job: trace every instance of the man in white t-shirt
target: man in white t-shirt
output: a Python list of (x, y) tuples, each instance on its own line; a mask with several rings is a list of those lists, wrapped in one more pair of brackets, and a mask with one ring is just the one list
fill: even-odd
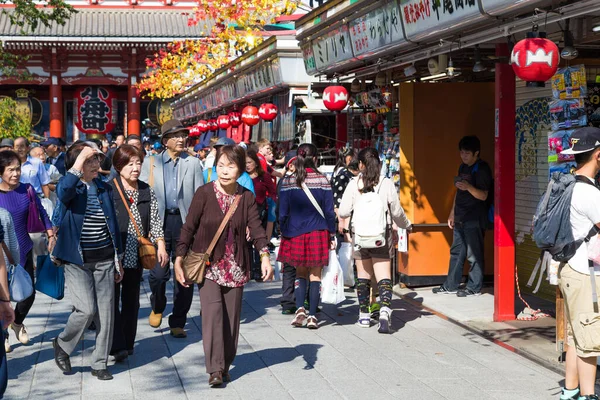
[[(559, 273), (560, 281), (559, 285), (565, 299), (567, 327), (567, 341), (565, 383), (560, 399), (565, 400), (599, 399), (595, 394), (595, 385), (597, 358), (600, 354), (600, 313), (594, 309), (588, 257), (588, 242), (583, 242), (574, 255)], [(575, 174), (587, 178), (591, 183), (579, 182), (575, 183), (572, 195), (570, 211), (570, 219), (574, 240), (584, 240), (595, 225), (600, 228), (600, 190), (595, 184), (594, 179), (600, 171), (600, 128), (587, 127), (576, 130), (571, 137), (572, 147), (560, 153), (574, 155), (577, 166)], [(596, 291), (600, 293), (600, 275), (596, 280)], [(595, 265), (596, 275), (600, 274), (600, 265)]]

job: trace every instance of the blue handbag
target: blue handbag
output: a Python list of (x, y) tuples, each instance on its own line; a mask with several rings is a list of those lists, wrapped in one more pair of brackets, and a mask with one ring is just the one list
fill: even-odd
[(55, 266), (49, 255), (42, 255), (37, 257), (37, 277), (35, 286), (36, 290), (49, 296), (60, 301), (64, 296), (64, 287), (65, 283), (64, 274), (64, 268)]
[(31, 277), (21, 265), (15, 263), (11, 253), (5, 243), (6, 242), (2, 242), (2, 246), (10, 265), (7, 266), (8, 279), (10, 296), (10, 300), (16, 302), (22, 301), (30, 297), (33, 293), (33, 285)]

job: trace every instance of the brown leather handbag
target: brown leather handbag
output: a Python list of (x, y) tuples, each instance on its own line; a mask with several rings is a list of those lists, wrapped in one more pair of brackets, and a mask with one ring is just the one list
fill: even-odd
[(147, 238), (143, 236), (137, 224), (124, 195), (120, 187), (119, 182), (115, 180), (115, 185), (133, 224), (138, 236), (138, 255), (141, 264), (144, 269), (153, 269), (157, 263), (157, 250), (154, 244)]
[(227, 224), (235, 212), (241, 199), (241, 195), (236, 195), (235, 199), (220, 225), (205, 253), (198, 253), (194, 252), (190, 249), (185, 257), (183, 261), (183, 268), (185, 277), (188, 282), (193, 282), (199, 284), (203, 282), (206, 266), (210, 264), (210, 257), (215, 247)]

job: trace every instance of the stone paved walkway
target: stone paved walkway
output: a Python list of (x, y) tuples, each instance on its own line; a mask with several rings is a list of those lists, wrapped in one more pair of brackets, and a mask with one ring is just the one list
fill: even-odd
[(68, 295), (60, 302), (39, 294), (26, 322), (32, 341), (27, 347), (13, 342), (13, 352), (9, 354), (9, 385), (5, 399), (141, 399), (145, 400), (214, 399), (415, 399), (557, 399), (562, 381), (561, 376), (434, 315), (424, 312), (400, 299), (393, 299), (393, 335), (379, 335), (375, 327), (364, 329), (354, 325), (357, 314), (357, 303), (353, 293), (347, 292), (348, 299), (340, 307), (324, 306), (318, 331), (290, 327), (291, 316), (281, 315), (279, 304), (280, 282), (262, 284), (250, 283), (245, 290), (238, 355), (231, 371), (233, 381), (221, 389), (209, 389), (204, 368), (199, 301), (197, 295), (187, 325), (188, 339), (175, 339), (169, 336), (166, 318), (161, 329), (153, 329), (146, 323), (150, 310), (147, 279), (144, 283), (137, 341), (134, 355), (122, 364), (109, 366), (115, 377), (113, 381), (101, 382), (91, 376), (88, 360), (95, 333), (88, 331), (80, 348), (71, 358), (75, 374), (64, 376), (54, 364), (51, 340), (61, 331), (71, 308)]

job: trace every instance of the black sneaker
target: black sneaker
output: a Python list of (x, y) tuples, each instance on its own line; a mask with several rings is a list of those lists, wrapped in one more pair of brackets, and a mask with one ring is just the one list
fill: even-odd
[(480, 296), (481, 294), (481, 292), (475, 292), (469, 289), (462, 289), (457, 292), (457, 297), (461, 297)]
[(440, 286), (432, 289), (432, 292), (435, 294), (457, 294), (457, 292), (455, 289), (454, 291), (446, 289), (443, 285)]

